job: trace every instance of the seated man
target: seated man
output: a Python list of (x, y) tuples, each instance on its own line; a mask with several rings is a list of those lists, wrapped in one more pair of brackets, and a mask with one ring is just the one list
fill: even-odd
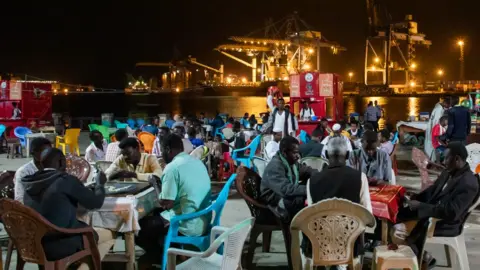
[(350, 138), (355, 141), (355, 140), (360, 139), (361, 139), (362, 135), (362, 131), (360, 127), (358, 122), (354, 120), (355, 121), (351, 121), (350, 125), (350, 129), (348, 131), (349, 135), (350, 133)]
[(380, 150), (382, 150), (388, 154), (390, 156), (394, 150), (394, 146), (390, 139), (390, 131), (386, 129), (382, 129), (378, 134), (378, 138), (380, 143)]
[[(158, 257), (160, 253), (158, 251), (164, 242), (159, 239), (168, 232), (169, 221), (176, 216), (197, 212), (209, 206), (211, 201), (211, 181), (205, 166), (201, 161), (185, 153), (184, 154), (182, 139), (178, 136), (174, 134), (169, 134), (162, 142), (162, 155), (167, 165), (162, 176), (160, 186), (157, 181), (151, 183), (155, 187), (159, 200), (159, 205), (164, 211), (158, 216), (154, 216), (143, 218), (140, 222), (141, 229), (138, 236), (138, 245), (145, 249), (146, 252), (154, 256)], [(202, 217), (180, 222), (179, 232), (184, 235), (189, 236), (199, 236), (204, 234), (209, 224), (211, 216), (202, 216)]]
[[(395, 225), (395, 230), (392, 239), (395, 243), (410, 245), (416, 254), (422, 249), (426, 234), (427, 223), (430, 217), (440, 219), (436, 224), (434, 235), (442, 237), (454, 237), (460, 235), (463, 229), (464, 224), (469, 214), (468, 209), (476, 203), (479, 197), (479, 180), (472, 172), (469, 165), (466, 161), (468, 153), (464, 145), (460, 142), (452, 142), (446, 147), (445, 154), (445, 159), (444, 163), (446, 168), (434, 183), (434, 184), (417, 195), (405, 198), (407, 207), (401, 208), (397, 217), (397, 221), (404, 222), (413, 220), (418, 222), (409, 222)], [(426, 257), (424, 261), (434, 264), (435, 260), (429, 256), (423, 256)]]
[[(104, 185), (106, 181), (106, 177), (103, 173), (99, 173), (95, 179), (96, 183), (94, 191), (86, 187), (75, 177), (65, 172), (66, 168), (66, 160), (64, 154), (58, 149), (54, 148), (50, 148), (43, 151), (41, 155), (42, 170), (21, 180), (25, 188), (24, 204), (32, 208), (53, 224), (59, 227), (70, 229), (82, 228), (90, 226), (76, 219), (77, 215), (78, 205), (91, 210), (100, 208), (103, 204), (105, 196), (105, 192)], [(71, 255), (83, 249), (83, 240), (81, 235), (71, 235), (67, 237), (63, 235), (55, 234), (47, 234), (42, 241), (46, 256), (49, 261), (57, 260)], [(95, 237), (99, 245), (99, 250), (101, 257), (105, 256), (114, 243), (112, 232), (108, 230), (100, 228), (95, 228)]]
[(173, 129), (173, 133), (177, 135), (182, 138), (182, 140), (184, 147), (184, 152), (188, 154), (189, 154), (193, 151), (194, 147), (190, 140), (187, 138), (185, 138), (185, 128), (182, 126), (178, 126), (174, 128)]
[[(336, 137), (331, 139), (327, 147), (326, 154), (329, 161), (329, 166), (318, 173), (313, 174), (307, 185), (307, 198), (309, 205), (326, 199), (335, 198), (341, 198), (349, 200), (355, 203), (363, 205), (366, 209), (372, 212), (372, 208), (367, 178), (365, 174), (361, 172), (346, 166), (346, 162), (349, 153), (346, 142), (342, 138)], [(354, 256), (363, 255), (363, 248), (362, 241), (357, 240)], [(311, 258), (311, 246), (304, 241), (302, 244), (302, 248), (305, 255)]]
[(276, 155), (279, 150), (279, 144), (282, 138), (283, 132), (281, 129), (274, 129), (273, 132), (273, 140), (269, 141), (266, 146), (265, 149), (265, 158), (267, 162), (267, 163)]
[(116, 141), (109, 144), (108, 144), (105, 157), (105, 161), (113, 162), (114, 161), (121, 155), (121, 150), (119, 147), (120, 142), (124, 139), (128, 137), (128, 133), (126, 129), (118, 129), (115, 133), (115, 137)]
[(321, 143), (324, 146), (322, 150), (322, 157), (325, 157), (325, 153), (326, 147), (325, 147), (328, 143), (331, 138), (336, 137), (341, 137), (346, 142), (348, 149), (349, 153), (353, 151), (353, 147), (349, 138), (343, 134), (342, 126), (341, 125), (337, 123), (338, 124), (334, 124), (332, 128), (333, 130), (331, 134), (323, 139)]
[(321, 142), (323, 138), (323, 134), (324, 132), (322, 128), (318, 127), (312, 131), (312, 132), (310, 141), (308, 143), (300, 145), (300, 151), (302, 158), (309, 157), (322, 157), (322, 154), (324, 146)]
[(362, 148), (353, 151), (349, 159), (349, 166), (362, 172), (365, 173), (371, 185), (384, 184), (388, 184), (392, 179), (392, 167), (390, 158), (386, 152), (378, 149), (378, 136), (376, 132), (368, 130), (363, 134), (362, 141)]
[(193, 127), (189, 127), (187, 131), (188, 138), (192, 144), (194, 148), (196, 148), (200, 146), (204, 145), (204, 144), (203, 140), (197, 138), (197, 133), (195, 128)]
[(316, 170), (298, 163), (300, 158), (299, 147), (299, 143), (297, 139), (290, 136), (286, 136), (280, 142), (280, 148), (276, 155), (274, 156), (265, 169), (262, 179), (260, 188), (261, 192), (261, 196), (266, 203), (277, 215), (281, 216), (284, 221), (289, 223), (296, 213), (304, 207), (306, 196), (306, 190), (305, 183)]
[(138, 140), (134, 138), (125, 138), (119, 145), (121, 150), (121, 154), (110, 166), (105, 172), (109, 180), (122, 179), (132, 181), (148, 181), (149, 176), (154, 175), (160, 179), (162, 173), (162, 169), (155, 156), (145, 153), (140, 153), (140, 146)]
[(21, 181), (24, 177), (29, 176), (34, 174), (42, 168), (40, 157), (42, 152), (46, 149), (52, 148), (51, 142), (47, 139), (42, 137), (37, 137), (32, 140), (30, 145), (31, 155), (34, 157), (31, 161), (25, 164), (18, 169), (15, 174), (14, 185), (14, 199), (23, 203), (24, 193), (24, 187)]
[(152, 149), (152, 154), (159, 158), (160, 157), (162, 156), (161, 151), (161, 143), (162, 139), (166, 137), (169, 133), (170, 135), (170, 129), (167, 127), (160, 127), (156, 138), (154, 142), (153, 151)]
[(85, 158), (88, 162), (93, 163), (97, 161), (101, 161), (105, 160), (105, 155), (107, 148), (107, 143), (104, 139), (102, 133), (97, 130), (94, 130), (90, 132), (90, 137), (91, 143), (87, 148), (85, 154)]

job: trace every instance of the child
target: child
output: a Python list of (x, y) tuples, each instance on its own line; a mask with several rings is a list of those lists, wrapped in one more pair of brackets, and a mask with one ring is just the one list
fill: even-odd
[(445, 134), (447, 126), (448, 126), (448, 117), (446, 116), (442, 116), (439, 121), (439, 123), (434, 126), (432, 130), (432, 135), (431, 141), (432, 139), (432, 144), (435, 150), (435, 158), (436, 156), (435, 162), (440, 163), (443, 159), (443, 153), (446, 149), (446, 145), (444, 141), (443, 136)]

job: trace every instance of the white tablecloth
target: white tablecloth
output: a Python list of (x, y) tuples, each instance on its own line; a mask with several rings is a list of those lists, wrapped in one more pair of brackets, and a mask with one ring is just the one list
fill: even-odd
[(412, 121), (414, 122), (399, 121), (396, 126), (398, 131), (399, 129), (399, 127), (403, 125), (406, 126), (418, 129), (425, 131), (427, 129), (428, 123), (429, 122)]
[(152, 186), (146, 190), (136, 195), (128, 195), (125, 197), (106, 197), (103, 205), (100, 209), (88, 212), (85, 221), (95, 227), (99, 227), (109, 229), (118, 232), (133, 232), (137, 233), (141, 229), (138, 220), (150, 211), (151, 206), (147, 206), (143, 203), (139, 204), (139, 199), (143, 199), (155, 192)]

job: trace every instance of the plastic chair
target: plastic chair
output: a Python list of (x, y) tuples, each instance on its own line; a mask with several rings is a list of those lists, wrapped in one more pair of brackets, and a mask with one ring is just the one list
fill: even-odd
[(127, 123), (129, 127), (133, 129), (135, 128), (135, 124), (136, 124), (135, 120), (131, 118), (129, 118), (128, 120), (127, 118)]
[(267, 165), (267, 161), (265, 159), (258, 157), (253, 157), (252, 159), (253, 167), (253, 171), (254, 171), (259, 174), (258, 175), (262, 177), (265, 169)]
[(303, 209), (295, 215), (290, 225), (292, 241), (291, 248), (293, 269), (297, 270), (302, 269), (302, 262), (300, 254), (300, 241), (299, 232), (303, 232), (304, 236), (309, 239), (312, 246), (312, 258), (307, 258), (307, 263), (311, 262), (315, 266), (328, 266), (348, 264), (353, 269), (361, 269), (357, 267), (362, 263), (354, 258), (354, 250), (355, 242), (360, 235), (365, 232), (367, 227), (373, 228), (376, 224), (375, 218), (367, 209), (360, 205), (344, 199), (334, 198), (323, 200)]
[(300, 160), (300, 163), (308, 166), (319, 171), (322, 171), (327, 165), (328, 167), (328, 160), (318, 157), (305, 157)]
[(152, 134), (151, 133), (142, 131), (138, 135), (138, 139), (142, 142), (144, 147), (144, 151), (150, 154), (151, 154), (153, 149), (154, 143), (156, 137)]
[[(438, 244), (443, 245), (449, 249), (445, 249), (449, 266), (452, 266), (453, 269), (465, 270), (469, 270), (469, 262), (466, 248), (464, 232), (464, 226), (462, 226), (462, 230), (459, 236), (453, 237), (440, 237), (434, 236), (434, 230), (435, 226), (432, 226), (432, 229), (429, 228), (427, 235), (426, 243), (433, 244)], [(466, 221), (471, 212), (480, 204), (480, 198), (476, 199), (478, 200), (468, 209), (469, 215), (465, 218), (465, 222)], [(436, 225), (437, 219), (434, 219), (433, 223)]]
[(82, 157), (70, 155), (66, 155), (66, 172), (78, 178), (81, 182), (85, 183), (90, 175), (91, 167), (90, 163)]
[[(237, 164), (239, 167), (242, 163), (245, 167), (249, 168), (252, 168), (252, 163), (251, 161), (255, 155), (256, 151), (260, 144), (262, 135), (258, 135), (250, 144), (243, 148), (233, 150), (232, 154), (232, 158)], [(246, 151), (247, 149), (250, 150), (249, 155), (246, 157), (238, 157), (238, 153)]]
[(223, 134), (222, 130), (227, 127), (227, 124), (222, 125), (224, 126), (215, 129), (214, 137), (216, 137), (218, 134), (222, 139), (223, 141), (225, 138)]
[(32, 133), (31, 130), (25, 127), (24, 127), (19, 126), (14, 129), (14, 134), (18, 139), (19, 137), (20, 142), (23, 148), (24, 147), (26, 146), (26, 135)]
[(144, 127), (143, 125), (142, 131), (144, 131), (152, 134), (155, 135), (158, 133), (158, 128), (156, 126), (152, 125), (145, 125)]
[[(168, 270), (207, 269), (217, 269), (228, 270), (241, 268), (241, 263), (240, 261), (245, 240), (252, 226), (255, 219), (252, 217), (245, 220), (231, 228), (216, 226), (212, 228), (210, 240), (210, 247), (204, 252), (198, 252), (173, 248), (168, 249), (168, 255), (169, 261), (168, 266)], [(192, 258), (176, 266), (176, 256), (178, 255), (192, 257)], [(216, 252), (223, 242), (225, 245), (225, 253), (223, 256), (217, 253)], [(221, 235), (216, 238), (216, 237), (219, 233)]]
[[(171, 217), (170, 226), (167, 234), (165, 238), (162, 266), (162, 270), (166, 270), (166, 266), (168, 261), (168, 250), (171, 243), (185, 244), (192, 245), (202, 251), (207, 250), (210, 242), (210, 236), (212, 228), (219, 225), (222, 212), (229, 194), (230, 188), (236, 178), (236, 174), (232, 174), (216, 199), (209, 207), (194, 213)], [(216, 212), (212, 221), (208, 226), (205, 235), (192, 237), (193, 236), (182, 236), (178, 235), (180, 222), (212, 214), (212, 212)]]
[[(0, 202), (0, 208), (1, 218), (7, 232), (17, 249), (17, 269), (23, 269), (26, 262), (41, 265), (47, 270), (61, 270), (66, 269), (73, 263), (85, 259), (85, 257), (90, 257), (92, 262), (90, 269), (101, 270), (101, 264), (100, 256), (94, 236), (94, 231), (92, 227), (76, 229), (67, 229), (58, 227), (52, 224), (38, 213), (32, 209), (23, 205), (19, 202), (9, 199), (2, 199)], [(54, 233), (70, 235), (77, 235), (82, 236), (83, 244), (84, 249), (69, 256), (56, 261), (48, 261), (43, 248), (42, 241), (45, 235), (50, 233)]]
[(304, 144), (308, 143), (310, 139), (309, 140), (308, 133), (306, 131), (302, 130), (301, 129), (299, 136), (300, 141)]
[(144, 124), (145, 126), (145, 120), (141, 118), (137, 118), (136, 123), (139, 128), (143, 126)]
[(397, 144), (399, 140), (399, 136), (398, 132), (399, 131), (395, 132), (393, 137), (391, 141), (393, 144)]
[(287, 252), (288, 269), (292, 269), (291, 265), (290, 248), (290, 233), (288, 225), (280, 220), (280, 218), (274, 215), (270, 209), (262, 202), (260, 188), (261, 182), (261, 178), (257, 173), (252, 170), (242, 166), (237, 169), (237, 173), (236, 188), (241, 197), (244, 199), (250, 211), (252, 216), (256, 218), (255, 223), (250, 234), (249, 245), (245, 260), (247, 269), (254, 269), (253, 261), (257, 239), (261, 234), (263, 239), (262, 244), (263, 253), (269, 253), (271, 241), (272, 232), (277, 231), (282, 231), (284, 238), (285, 247)]
[(89, 131), (99, 130), (98, 129), (99, 125), (97, 124), (89, 124), (88, 127), (89, 127)]
[(398, 144), (394, 144), (392, 153), (390, 155), (391, 163), (393, 171), (395, 176), (398, 175), (398, 167), (396, 155), (398, 147), (397, 148)]
[(77, 155), (80, 156), (79, 146), (78, 144), (78, 140), (80, 133), (81, 129), (67, 129), (65, 133), (65, 136), (57, 136), (56, 139), (56, 148), (62, 147), (62, 151), (66, 156), (66, 147), (68, 144), (70, 151), (70, 153), (76, 152)]
[(111, 127), (112, 125), (110, 121), (102, 121), (102, 125), (107, 127)]
[[(1, 172), (0, 173), (0, 198), (4, 198), (14, 200), (14, 188), (15, 186), (14, 181), (15, 171), (3, 171)], [(9, 269), (10, 264), (12, 255), (14, 248), (14, 244), (11, 238), (10, 238), (8, 242), (7, 254), (6, 256), (5, 265), (5, 269)], [(0, 263), (2, 263), (2, 258), (0, 258)]]
[(110, 140), (110, 135), (109, 128), (106, 126), (101, 125), (100, 127), (99, 125), (97, 130), (102, 134), (104, 138), (107, 142), (108, 143), (110, 143), (111, 139)]
[(114, 124), (117, 125), (118, 124), (120, 124), (123, 123), (118, 120), (114, 120)]
[(6, 129), (6, 126), (2, 124), (0, 124), (0, 137), (2, 137)]
[(128, 124), (124, 123), (116, 123), (116, 128), (119, 129), (126, 129), (128, 126)]

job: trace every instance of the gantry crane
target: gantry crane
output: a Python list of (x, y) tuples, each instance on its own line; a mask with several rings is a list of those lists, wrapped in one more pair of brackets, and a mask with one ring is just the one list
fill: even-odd
[[(426, 39), (424, 34), (418, 33), (418, 24), (413, 19), (412, 15), (407, 15), (404, 21), (394, 22), (381, 0), (366, 0), (368, 17), (369, 35), (366, 41), (364, 79), (368, 90), (381, 91), (390, 91), (394, 88), (413, 88), (416, 86), (415, 71), (417, 65), (414, 61), (415, 57), (415, 45), (431, 46), (432, 42)], [(397, 85), (392, 84), (391, 75), (392, 70), (405, 72), (405, 83)], [(372, 73), (382, 73), (382, 84), (370, 83), (368, 75)], [(396, 63), (391, 60), (391, 53), (394, 46), (397, 50), (403, 64)], [(383, 48), (382, 53), (377, 53), (374, 48), (373, 44), (375, 40), (379, 40), (383, 42)], [(405, 56), (400, 46), (402, 41), (405, 41), (407, 45), (407, 52)]]

